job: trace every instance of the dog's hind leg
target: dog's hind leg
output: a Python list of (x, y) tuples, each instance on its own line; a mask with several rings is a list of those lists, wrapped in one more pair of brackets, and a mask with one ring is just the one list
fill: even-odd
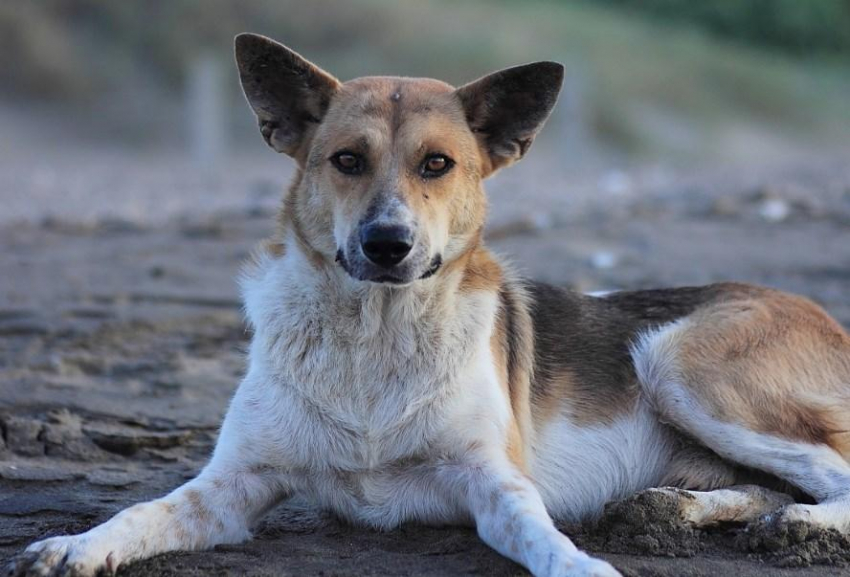
[(838, 325), (809, 301), (767, 291), (757, 299), (724, 302), (647, 335), (634, 347), (633, 356), (642, 390), (662, 421), (667, 422), (727, 461), (766, 472), (797, 487), (813, 498), (817, 504), (787, 504), (774, 519), (806, 522), (850, 533), (850, 453), (847, 435), (850, 428), (850, 339)]
[(652, 488), (641, 492), (626, 500), (636, 506), (644, 505), (648, 511), (673, 511), (683, 523), (696, 527), (703, 527), (726, 523), (745, 523), (757, 520), (764, 516), (775, 512), (792, 503), (793, 499), (789, 495), (753, 485), (740, 485), (709, 491), (696, 491), (670, 487)]
[[(716, 421), (695, 404), (679, 386), (670, 384), (667, 392), (671, 394), (666, 414), (674, 424), (699, 440), (727, 460), (769, 473), (787, 481), (815, 499), (817, 504), (786, 504), (778, 514), (778, 519), (785, 521), (804, 521), (827, 528), (834, 528), (850, 534), (850, 466), (838, 452), (827, 446), (791, 441), (775, 436), (753, 432), (738, 425)], [(779, 499), (762, 499), (753, 494), (734, 495), (731, 488), (705, 492), (687, 492), (696, 497), (696, 503), (688, 512), (688, 506), (684, 506), (683, 520), (705, 525), (715, 521), (737, 520), (748, 521), (762, 514), (774, 513), (773, 505), (782, 506)]]

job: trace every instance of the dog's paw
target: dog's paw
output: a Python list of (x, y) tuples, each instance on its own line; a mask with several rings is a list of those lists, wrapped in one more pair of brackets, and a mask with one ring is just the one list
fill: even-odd
[(793, 504), (787, 506), (752, 523), (737, 536), (736, 545), (743, 551), (756, 554), (777, 565), (785, 567), (794, 567), (818, 564), (845, 565), (850, 561), (850, 537), (823, 520), (829, 521), (829, 509), (817, 509), (818, 505)]
[(11, 559), (2, 574), (8, 577), (93, 577), (97, 575), (113, 575), (116, 567), (112, 554), (100, 555), (93, 552), (85, 537), (79, 535), (54, 537), (34, 543), (22, 553)]
[(533, 565), (531, 569), (535, 577), (618, 577), (622, 575), (612, 566), (603, 560), (592, 557), (581, 551), (563, 551), (553, 552), (548, 555), (544, 562)]

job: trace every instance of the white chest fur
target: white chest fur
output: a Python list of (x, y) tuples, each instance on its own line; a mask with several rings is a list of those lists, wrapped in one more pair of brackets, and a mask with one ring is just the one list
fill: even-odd
[[(505, 415), (506, 410), (491, 406), (499, 402), (492, 364), (482, 357), (489, 357), (489, 341), (496, 305), (495, 295), (484, 293), (463, 296), (425, 286), (400, 289), (358, 285), (333, 271), (317, 274), (296, 250), (281, 259), (261, 261), (256, 271), (243, 282), (247, 312), (255, 331), (251, 349), (249, 374), (235, 401), (246, 407), (245, 424), (265, 438), (270, 452), (285, 455), (288, 466), (318, 471), (368, 472), (402, 459), (414, 458), (435, 449), (446, 429), (457, 430), (456, 421), (479, 411)], [(496, 391), (481, 395), (480, 388), (492, 388)]]

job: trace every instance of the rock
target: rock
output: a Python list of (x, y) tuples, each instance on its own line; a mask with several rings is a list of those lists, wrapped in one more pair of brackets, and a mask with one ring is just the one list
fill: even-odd
[(132, 455), (142, 448), (166, 449), (183, 444), (190, 439), (192, 435), (191, 431), (154, 431), (112, 424), (99, 423), (83, 425), (83, 431), (96, 445), (106, 451), (126, 456)]
[(82, 417), (65, 409), (49, 412), (48, 421), (45, 425), (41, 437), (44, 443), (45, 454), (51, 457), (57, 457), (80, 461), (95, 461), (104, 459), (103, 451), (88, 437), (82, 432)]
[(43, 429), (44, 423), (38, 420), (26, 417), (13, 416), (9, 415), (0, 417), (0, 421), (6, 433), (6, 442), (8, 449), (17, 454), (27, 456), (43, 456), (45, 451), (44, 444), (39, 437)]
[(66, 481), (84, 477), (79, 471), (73, 470), (66, 467), (57, 468), (55, 464), (18, 463), (0, 462), (0, 478), (18, 481), (41, 481), (45, 482), (56, 481)]

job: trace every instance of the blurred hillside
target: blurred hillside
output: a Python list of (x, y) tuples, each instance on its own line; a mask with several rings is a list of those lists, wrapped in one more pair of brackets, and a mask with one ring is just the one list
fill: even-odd
[[(233, 35), (247, 30), (266, 34), (285, 42), (343, 79), (370, 74), (435, 76), (458, 84), (497, 68), (538, 59), (558, 59), (569, 67), (565, 93), (544, 145), (578, 165), (614, 157), (618, 163), (655, 158), (687, 162), (768, 157), (845, 144), (850, 134), (850, 2), (845, 0), (637, 1), (628, 0), (503, 2), (428, 0), (406, 3), (375, 0), (352, 2), (273, 0), (234, 1), (230, 0), (128, 0), (117, 2), (94, 0), (7, 0), (0, 5), (0, 95), (7, 117), (39, 134), (38, 123), (49, 124), (51, 136), (69, 133), (77, 142), (89, 140), (160, 149), (179, 148), (193, 137), (189, 124), (219, 124), (211, 133), (252, 154), (262, 149), (250, 115), (240, 96), (230, 54)], [(198, 92), (220, 91), (211, 106), (212, 120), (197, 119)], [(0, 147), (22, 141), (9, 135)]]
[(685, 0), (596, 0), (668, 20), (691, 23), (721, 37), (798, 54), (820, 53), (846, 57), (850, 52), (850, 2), (846, 0), (767, 0), (730, 1), (726, 0), (703, 0), (696, 2)]

